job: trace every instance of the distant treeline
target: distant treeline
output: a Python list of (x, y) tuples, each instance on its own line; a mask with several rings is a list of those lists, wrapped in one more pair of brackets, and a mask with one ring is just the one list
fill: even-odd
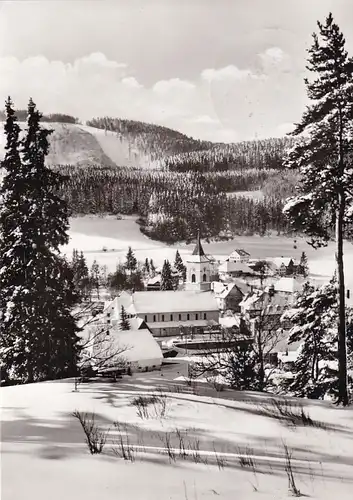
[(181, 172), (192, 171), (204, 172), (211, 171), (221, 171), (245, 169), (273, 169), (277, 170), (283, 168), (283, 158), (286, 150), (294, 144), (293, 138), (274, 138), (265, 140), (247, 141), (231, 144), (214, 144), (208, 150), (200, 151), (193, 151), (165, 158), (163, 164), (168, 170)]
[[(152, 238), (171, 243), (177, 241), (193, 239), (200, 227), (205, 238), (243, 234), (264, 234), (269, 231), (286, 232), (287, 226), (282, 215), (282, 201), (270, 197), (257, 201), (243, 197), (227, 197), (222, 186), (224, 180), (221, 173), (200, 174), (192, 172), (180, 173), (157, 170), (152, 171), (126, 168), (116, 169), (100, 167), (93, 167), (82, 169), (68, 166), (56, 166), (67, 178), (60, 194), (68, 203), (73, 214), (135, 214), (139, 216), (141, 230)], [(243, 172), (225, 173), (227, 183), (232, 183), (232, 190), (245, 190), (261, 182), (257, 171), (248, 170)]]
[[(70, 115), (58, 113), (52, 113), (54, 114), (43, 115), (41, 122), (57, 122), (70, 124), (74, 124), (79, 123), (79, 119), (74, 117)], [(19, 121), (27, 121), (27, 110), (16, 110), (16, 115)], [(4, 110), (0, 110), (0, 120), (4, 122), (6, 118)]]

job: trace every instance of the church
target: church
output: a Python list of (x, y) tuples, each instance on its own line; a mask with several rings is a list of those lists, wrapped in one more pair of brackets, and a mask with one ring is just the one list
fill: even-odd
[(142, 291), (131, 293), (123, 292), (105, 307), (104, 312), (106, 323), (115, 326), (120, 322), (121, 307), (123, 306), (129, 318), (139, 318), (145, 322), (155, 337), (165, 337), (193, 333), (201, 333), (206, 329), (212, 326), (217, 326), (219, 322), (219, 309), (217, 301), (211, 289), (211, 283), (217, 275), (217, 262), (213, 257), (206, 255), (202, 246), (200, 237), (198, 234), (197, 242), (192, 254), (184, 261), (187, 269), (185, 286), (183, 290), (169, 291)]

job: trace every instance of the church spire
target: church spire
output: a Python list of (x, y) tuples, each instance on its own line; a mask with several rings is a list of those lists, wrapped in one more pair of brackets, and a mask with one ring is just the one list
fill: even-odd
[(198, 229), (197, 241), (196, 245), (192, 254), (193, 255), (197, 255), (201, 257), (205, 256), (205, 253), (202, 246), (200, 236), (200, 232)]

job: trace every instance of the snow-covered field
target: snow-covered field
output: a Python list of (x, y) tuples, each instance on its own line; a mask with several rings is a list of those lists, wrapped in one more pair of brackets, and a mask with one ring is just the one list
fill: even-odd
[[(254, 393), (227, 391), (219, 393), (201, 388), (187, 393), (176, 391), (176, 381), (158, 372), (127, 377), (115, 384), (102, 381), (79, 385), (79, 392), (73, 392), (73, 382), (58, 382), (1, 388), (2, 500), (33, 498), (37, 500), (59, 499), (112, 500), (118, 498), (141, 500), (172, 500), (224, 498), (228, 500), (249, 499), (281, 500), (291, 498), (285, 471), (284, 443), (292, 453), (292, 467), (297, 488), (306, 496), (318, 500), (351, 499), (353, 475), (353, 422), (351, 409), (339, 409), (326, 402), (303, 401), (305, 412), (322, 427), (288, 426), (285, 422), (266, 415), (263, 409), (271, 401), (270, 396)], [(110, 429), (103, 455), (90, 456), (84, 441), (84, 435), (79, 423), (72, 415), (73, 410), (96, 413), (96, 422), (104, 429)], [(130, 403), (135, 396), (152, 392), (163, 391), (166, 402), (164, 416), (155, 405), (148, 406), (148, 418), (138, 417), (137, 408)], [(126, 461), (112, 452), (113, 448), (118, 449), (119, 436), (130, 443), (134, 461)], [(177, 458), (169, 459), (165, 449), (169, 438)], [(183, 458), (176, 429), (181, 437), (190, 457)], [(120, 426), (119, 432), (113, 425), (117, 420)]]
[[(192, 252), (194, 245), (181, 244), (170, 246), (160, 242), (151, 240), (141, 233), (134, 217), (124, 217), (120, 220), (113, 216), (84, 216), (71, 219), (70, 236), (70, 244), (63, 250), (71, 255), (73, 248), (84, 251), (89, 265), (95, 259), (102, 265), (106, 265), (110, 271), (114, 271), (118, 262), (124, 260), (128, 247), (132, 247), (138, 259), (144, 261), (146, 257), (153, 259), (156, 264), (161, 265), (165, 258), (174, 261), (176, 249), (178, 249), (182, 257)], [(326, 281), (332, 277), (335, 268), (334, 245), (330, 244), (327, 248), (315, 250), (306, 243), (304, 239), (293, 239), (280, 236), (263, 237), (257, 236), (240, 236), (233, 240), (222, 242), (202, 243), (206, 252), (222, 260), (236, 248), (243, 248), (249, 252), (253, 258), (290, 256), (299, 259), (302, 251), (306, 252), (309, 262), (310, 271), (315, 278)], [(347, 288), (351, 290), (351, 302), (353, 297), (353, 244), (345, 243), (345, 258), (346, 282)], [(104, 247), (108, 248), (106, 252), (102, 251)]]

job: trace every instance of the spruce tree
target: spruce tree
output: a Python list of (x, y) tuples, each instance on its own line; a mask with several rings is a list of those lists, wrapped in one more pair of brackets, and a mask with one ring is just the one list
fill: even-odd
[(339, 378), (339, 388), (337, 404), (348, 405), (345, 306), (345, 294), (343, 248), (343, 238), (353, 214), (353, 171), (351, 166), (353, 127), (353, 59), (349, 58), (345, 48), (345, 40), (331, 13), (324, 24), (318, 22), (319, 34), (313, 34), (313, 44), (309, 51), (308, 70), (315, 75), (313, 81), (305, 80), (308, 96), (311, 102), (304, 113), (301, 122), (297, 125), (292, 135), (301, 137), (289, 155), (288, 165), (300, 170), (301, 178), (297, 188), (298, 194), (295, 198), (290, 199), (284, 209), (294, 227), (307, 235), (315, 248), (326, 245), (335, 231), (338, 290), (337, 297), (339, 308), (337, 323)]
[(131, 273), (136, 270), (137, 266), (137, 260), (131, 247), (129, 247), (128, 250), (126, 257), (125, 268)]
[(301, 256), (298, 268), (298, 274), (302, 275), (305, 278), (307, 278), (309, 274), (309, 271), (308, 260), (305, 252), (303, 251), (301, 255)]
[(305, 283), (302, 293), (298, 294), (294, 308), (286, 313), (283, 317), (289, 319), (292, 325), (289, 335), (289, 344), (296, 342), (301, 342), (298, 357), (294, 365), (294, 379), (288, 387), (293, 394), (299, 397), (321, 398), (326, 394), (337, 394), (338, 383), (337, 371), (330, 367), (330, 362), (335, 362), (337, 346), (333, 325), (337, 318), (337, 303), (336, 299), (337, 289), (337, 283), (334, 278), (328, 285), (318, 287)]
[(101, 276), (100, 267), (96, 259), (95, 259), (92, 264), (90, 271), (90, 285), (92, 289), (96, 291), (97, 295), (97, 298), (100, 299), (100, 293)]
[(161, 284), (160, 289), (165, 291), (170, 290), (174, 290), (174, 280), (172, 274), (171, 266), (169, 261), (165, 259), (164, 264), (162, 269), (161, 278)]
[(119, 264), (118, 263), (115, 273), (109, 275), (108, 278), (108, 286), (114, 291), (118, 291), (125, 290), (129, 288), (128, 283), (128, 278), (126, 274), (125, 268), (123, 265)]
[(183, 263), (182, 259), (178, 250), (177, 249), (174, 264), (174, 266), (177, 270), (180, 276), (180, 278), (181, 276), (184, 282), (186, 278), (186, 268), (184, 264)]
[(71, 265), (73, 273), (73, 279), (77, 294), (78, 294), (81, 299), (86, 299), (90, 296), (91, 286), (91, 282), (87, 265), (86, 260), (82, 251), (80, 253), (74, 248), (73, 253), (72, 261)]
[(154, 264), (153, 259), (150, 259), (150, 263), (149, 264), (151, 276), (154, 277), (155, 275), (156, 269)]
[(121, 330), (130, 330), (130, 323), (128, 319), (126, 311), (124, 307), (125, 306), (121, 306), (120, 320), (120, 324), (119, 325)]
[(148, 258), (146, 258), (145, 261), (143, 268), (143, 270), (145, 274), (145, 275), (149, 276), (150, 272), (150, 267)]
[(77, 300), (70, 265), (60, 254), (59, 247), (68, 243), (68, 212), (66, 203), (56, 195), (63, 182), (63, 177), (45, 166), (45, 159), (49, 149), (48, 135), (52, 132), (40, 126), (41, 115), (31, 99), (28, 106), (27, 128), (24, 138), (20, 140), (20, 130), (14, 111), (10, 97), (6, 103), (6, 117), (5, 130), (6, 138), (5, 157), (1, 165), (6, 173), (0, 191), (1, 201), (0, 214), (0, 353), (2, 376), (23, 383), (71, 376), (75, 375), (80, 352), (78, 330), (71, 312)]

